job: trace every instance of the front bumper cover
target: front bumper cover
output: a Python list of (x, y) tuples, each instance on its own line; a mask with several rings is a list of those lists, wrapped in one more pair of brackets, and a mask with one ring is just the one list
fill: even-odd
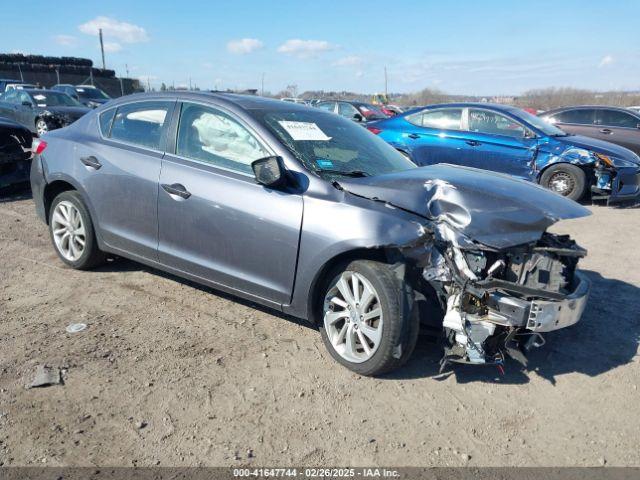
[(601, 188), (597, 185), (591, 186), (592, 199), (606, 199), (608, 204), (633, 200), (640, 198), (640, 168), (632, 167), (618, 167), (612, 181), (610, 190)]

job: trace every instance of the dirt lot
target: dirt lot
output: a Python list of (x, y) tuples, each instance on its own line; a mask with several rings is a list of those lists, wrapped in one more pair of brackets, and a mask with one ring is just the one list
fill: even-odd
[[(533, 353), (528, 371), (510, 362), (503, 377), (492, 367), (457, 367), (454, 374), (436, 376), (439, 353), (433, 344), (422, 340), (408, 367), (386, 379), (360, 378), (330, 360), (316, 331), (299, 322), (121, 259), (93, 273), (64, 269), (50, 245), (46, 227), (37, 220), (29, 194), (13, 195), (0, 201), (0, 465), (282, 465), (335, 466), (558, 465), (640, 465), (639, 341), (640, 331), (640, 210), (592, 207), (593, 217), (563, 223), (554, 229), (570, 233), (591, 252), (582, 265), (594, 283), (585, 318), (577, 326), (548, 336), (546, 346)], [(65, 385), (26, 390), (39, 363), (66, 368)], [(64, 327), (81, 321), (89, 326), (81, 333), (67, 334)]]

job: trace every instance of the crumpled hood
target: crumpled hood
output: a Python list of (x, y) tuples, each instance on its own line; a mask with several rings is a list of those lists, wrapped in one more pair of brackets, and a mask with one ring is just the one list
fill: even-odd
[[(636, 165), (640, 165), (640, 158), (633, 152), (624, 147), (605, 141), (589, 137), (577, 135), (569, 135), (565, 137), (552, 137), (559, 143), (567, 147), (575, 146), (573, 147), (581, 148), (610, 156), (616, 166), (616, 160), (621, 159), (627, 162), (630, 162)], [(622, 166), (629, 166), (624, 162), (618, 162)]]
[(479, 169), (442, 164), (437, 164), (394, 173), (370, 177), (341, 179), (338, 184), (345, 190), (359, 196), (385, 202), (437, 222), (443, 222), (472, 240), (494, 248), (499, 249), (536, 241), (548, 227), (560, 220), (583, 217), (591, 214), (589, 210), (575, 202), (532, 183), (501, 174), (491, 173)]

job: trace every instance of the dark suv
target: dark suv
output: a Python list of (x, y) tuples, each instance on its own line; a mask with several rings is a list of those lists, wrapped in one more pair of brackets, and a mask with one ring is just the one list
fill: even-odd
[(561, 128), (568, 133), (586, 136), (604, 140), (627, 148), (640, 155), (640, 114), (624, 108), (601, 106), (580, 106), (578, 107), (564, 107), (543, 113), (541, 117)]

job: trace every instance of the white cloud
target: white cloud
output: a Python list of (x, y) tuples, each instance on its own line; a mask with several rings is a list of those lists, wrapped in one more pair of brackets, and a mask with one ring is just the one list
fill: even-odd
[(290, 39), (278, 47), (277, 51), (281, 53), (294, 56), (298, 58), (311, 58), (316, 56), (321, 53), (334, 49), (335, 47), (326, 41), (312, 40)]
[(104, 16), (99, 16), (83, 24), (79, 25), (78, 29), (83, 33), (90, 35), (98, 35), (99, 29), (102, 29), (105, 38), (118, 40), (124, 43), (136, 43), (148, 41), (149, 38), (145, 29), (139, 26), (130, 23), (118, 21), (117, 19)]
[(612, 55), (607, 55), (603, 57), (598, 66), (601, 68), (612, 64), (615, 60)]
[(350, 56), (342, 57), (335, 62), (334, 61), (333, 66), (359, 66), (363, 64), (364, 63), (364, 59), (358, 56), (352, 55)]
[(122, 50), (122, 45), (116, 42), (104, 42), (104, 51), (108, 53), (113, 53), (118, 52)]
[(59, 34), (61, 35), (55, 35), (53, 38), (55, 42), (59, 45), (66, 46), (75, 46), (77, 43), (77, 38), (73, 36), (69, 35)]
[(230, 53), (237, 54), (247, 54), (260, 49), (264, 46), (263, 42), (257, 39), (249, 38), (244, 38), (242, 39), (232, 40), (227, 43), (227, 49)]

